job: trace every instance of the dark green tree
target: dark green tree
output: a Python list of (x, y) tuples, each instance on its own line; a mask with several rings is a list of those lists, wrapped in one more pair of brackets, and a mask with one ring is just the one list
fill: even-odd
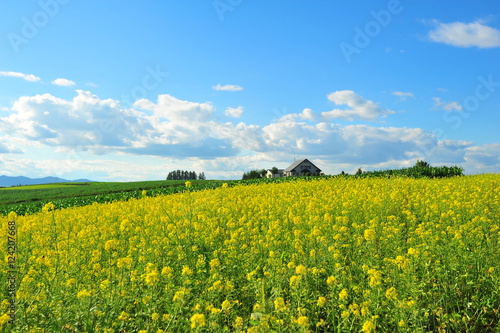
[(421, 160), (417, 160), (416, 164), (415, 165), (416, 168), (429, 168), (431, 167), (430, 164), (425, 161)]
[(195, 171), (176, 170), (171, 172), (170, 172), (167, 177), (167, 180), (195, 180), (198, 178)]
[(257, 170), (251, 170), (251, 171), (244, 173), (242, 178), (243, 180), (250, 179), (256, 179), (261, 178), (261, 171)]

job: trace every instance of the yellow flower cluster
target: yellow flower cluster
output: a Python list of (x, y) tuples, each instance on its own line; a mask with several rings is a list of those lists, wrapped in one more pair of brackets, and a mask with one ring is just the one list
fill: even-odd
[[(95, 323), (95, 332), (145, 331), (149, 332), (204, 331), (267, 332), (348, 331), (438, 331), (445, 327), (451, 331), (478, 331), (491, 329), (480, 324), (498, 322), (500, 266), (500, 175), (477, 175), (443, 180), (326, 178), (315, 180), (229, 187), (225, 184), (220, 189), (155, 197), (144, 196), (138, 199), (59, 210), (48, 204), (40, 214), (1, 217), (0, 239), (7, 240), (8, 221), (15, 220), (17, 228), (17, 306), (16, 327), (20, 332), (38, 328), (42, 331), (62, 331), (61, 323), (71, 325), (71, 331), (88, 331), (87, 323)], [(8, 300), (0, 304), (0, 331), (9, 331)], [(7, 284), (8, 261), (0, 263), (0, 283)]]

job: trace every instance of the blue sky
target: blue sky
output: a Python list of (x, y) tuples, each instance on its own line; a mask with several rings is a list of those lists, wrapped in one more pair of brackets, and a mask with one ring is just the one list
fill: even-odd
[(123, 1), (39, 0), (41, 1), (0, 1), (0, 174), (32, 177), (57, 176), (69, 179), (84, 178), (105, 181), (161, 180), (171, 171), (177, 169), (204, 171), (208, 178), (240, 178), (243, 172), (255, 168), (286, 167), (297, 158), (308, 158), (328, 174), (410, 166), (420, 158), (434, 165), (460, 165), (469, 173), (500, 172), (500, 136), (498, 132), (500, 101), (500, 2), (496, 1), (302, 1), (223, 0), (199, 1)]

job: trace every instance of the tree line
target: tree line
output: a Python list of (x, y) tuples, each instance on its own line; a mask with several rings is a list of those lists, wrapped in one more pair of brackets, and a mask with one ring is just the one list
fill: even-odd
[[(408, 168), (368, 171), (363, 171), (359, 168), (354, 176), (359, 177), (383, 177), (402, 176), (414, 178), (442, 178), (458, 176), (464, 176), (464, 168), (456, 166), (431, 166), (429, 163), (419, 159), (414, 166)], [(343, 172), (339, 175), (350, 176), (342, 171)]]
[[(354, 175), (348, 174), (343, 171), (338, 176), (371, 177), (388, 177), (399, 176), (415, 178), (441, 178), (459, 176), (464, 176), (464, 168), (457, 166), (431, 166), (429, 163), (419, 159), (414, 166), (407, 168), (382, 170), (368, 171), (363, 171), (360, 167)], [(264, 178), (268, 170), (263, 169), (261, 170), (256, 169), (244, 173), (242, 178), (243, 180)], [(274, 167), (270, 170), (274, 174), (278, 173), (278, 168)]]
[(165, 180), (205, 180), (206, 178), (204, 172), (202, 172), (197, 175), (195, 171), (177, 170), (170, 172)]
[[(266, 177), (268, 170), (264, 169), (259, 170), (255, 169), (244, 173), (242, 177), (243, 180), (254, 179), (262, 178)], [(273, 175), (278, 173), (278, 168), (274, 166), (274, 167), (270, 169), (270, 170)]]

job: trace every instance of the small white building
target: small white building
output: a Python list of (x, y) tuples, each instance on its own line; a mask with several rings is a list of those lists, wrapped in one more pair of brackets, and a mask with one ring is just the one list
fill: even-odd
[(266, 174), (266, 178), (278, 178), (283, 177), (284, 169), (278, 169), (276, 173), (274, 175), (271, 169), (269, 169)]

